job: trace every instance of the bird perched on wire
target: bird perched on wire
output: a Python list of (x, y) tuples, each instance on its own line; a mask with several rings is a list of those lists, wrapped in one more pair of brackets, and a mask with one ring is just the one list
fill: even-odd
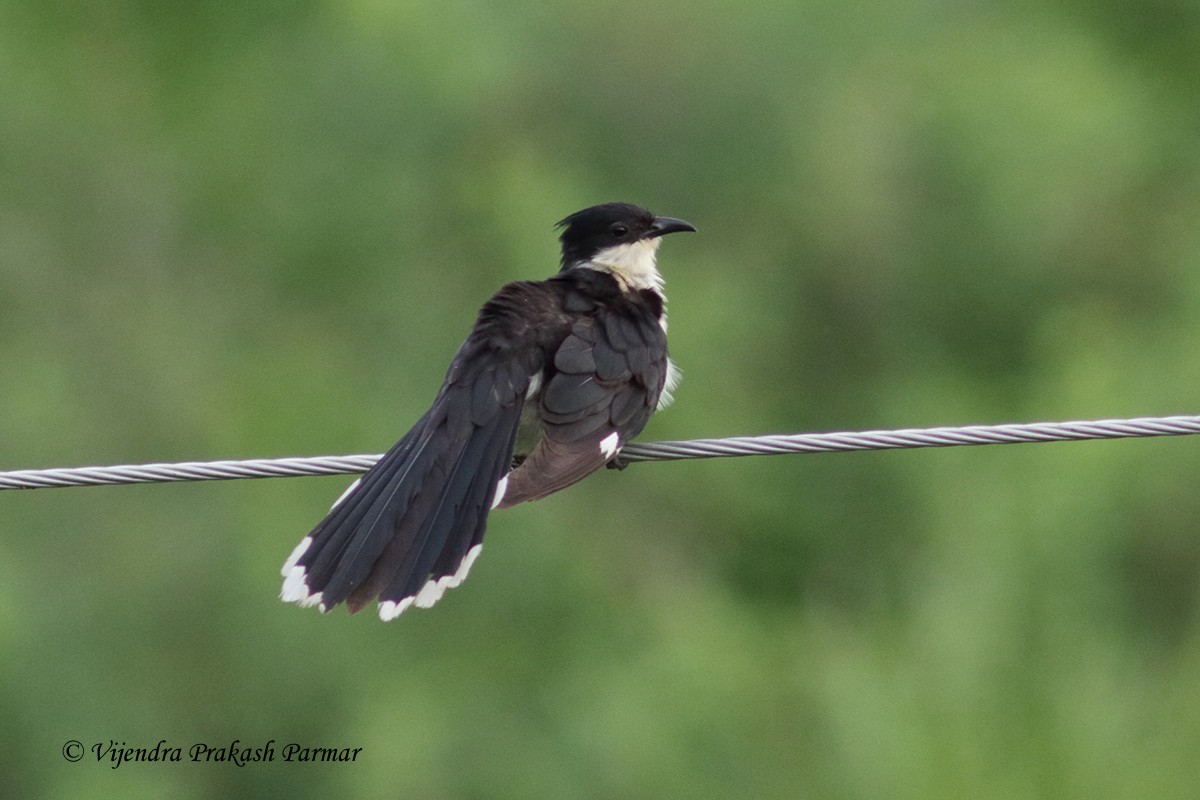
[(514, 282), (503, 287), (484, 305), (470, 334), (454, 358), (435, 401), (410, 431), (339, 498), (325, 518), (299, 544), (283, 566), (282, 600), (327, 611), (344, 601), (352, 614), (376, 599), (381, 620), (391, 620), (411, 606), (428, 608), (463, 581), (480, 551), (489, 511), (546, 496), (575, 483), (613, 460), (624, 445), (641, 431), (654, 411), (668, 404), (679, 374), (668, 357), (664, 283), (655, 260), (663, 234), (696, 230), (691, 224), (625, 203), (609, 203), (580, 210), (561, 221), (562, 270), (547, 280)]

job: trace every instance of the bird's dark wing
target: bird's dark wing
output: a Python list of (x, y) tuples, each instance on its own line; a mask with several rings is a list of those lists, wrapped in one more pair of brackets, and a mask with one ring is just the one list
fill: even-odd
[(479, 550), (498, 484), (511, 465), (514, 443), (531, 377), (541, 372), (547, 356), (566, 335), (570, 325), (561, 314), (561, 297), (544, 283), (508, 284), (483, 307), (476, 325), (452, 363), (443, 386), (433, 404), (417, 424), (352, 487), (296, 549), (284, 567), (283, 599), (328, 610), (344, 600), (352, 613), (378, 597), (381, 617), (391, 619), (412, 604), (426, 608), (440, 598), (445, 588), (460, 584)]
[(537, 412), (543, 436), (520, 465), (509, 474), (499, 507), (535, 500), (569, 486), (608, 463), (626, 443), (641, 431), (655, 409), (667, 378), (668, 356), (665, 334), (660, 324), (661, 300), (647, 292), (645, 297), (628, 297), (599, 304), (587, 315), (575, 318), (569, 333), (557, 348), (546, 370), (547, 379), (539, 394)]

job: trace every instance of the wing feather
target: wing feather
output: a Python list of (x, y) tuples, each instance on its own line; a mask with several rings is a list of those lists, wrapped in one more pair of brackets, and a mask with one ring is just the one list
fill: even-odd
[(662, 390), (667, 360), (666, 338), (653, 315), (628, 313), (609, 308), (577, 321), (551, 361), (556, 369), (540, 393), (538, 412), (543, 434), (524, 461), (510, 474), (501, 508), (540, 498), (571, 485), (604, 466), (625, 443), (643, 429)]

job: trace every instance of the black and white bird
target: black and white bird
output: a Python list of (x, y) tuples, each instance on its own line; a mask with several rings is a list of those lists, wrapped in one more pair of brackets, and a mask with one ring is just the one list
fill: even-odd
[(670, 403), (679, 372), (668, 357), (664, 283), (655, 260), (663, 234), (696, 230), (691, 224), (624, 203), (608, 203), (579, 211), (561, 220), (562, 269), (546, 281), (509, 283), (484, 305), (471, 332), (453, 360), (433, 405), (403, 438), (341, 496), (325, 518), (297, 546), (283, 567), (282, 600), (327, 611), (344, 601), (352, 614), (376, 599), (381, 620), (391, 620), (411, 606), (427, 609), (440, 599), (446, 588), (459, 586), (479, 554), (489, 511), (545, 497), (578, 481), (612, 461), (626, 443), (642, 430), (652, 413)]

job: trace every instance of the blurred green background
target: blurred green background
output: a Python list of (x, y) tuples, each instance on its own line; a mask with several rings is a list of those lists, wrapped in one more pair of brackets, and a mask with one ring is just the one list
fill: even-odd
[[(553, 221), (590, 203), (626, 199), (695, 222), (701, 233), (665, 242), (673, 354), (686, 373), (674, 407), (652, 421), (642, 439), (1193, 413), (1200, 400), (1200, 6), (1184, 0), (995, 4), (952, 2), (620, 2), (70, 2), (0, 1), (0, 469), (384, 451), (427, 406), (480, 304), (505, 281), (550, 275), (557, 257)], [(432, 609), (383, 625), (372, 614), (324, 616), (277, 602), (280, 563), (349, 480), (317, 478), (0, 493), (0, 797), (691, 798), (1185, 798), (1200, 792), (1200, 440), (1179, 439), (647, 464), (598, 475), (562, 495), (495, 515), (471, 579)], [(109, 764), (61, 757), (66, 740), (94, 743), (363, 747), (354, 764)]]

